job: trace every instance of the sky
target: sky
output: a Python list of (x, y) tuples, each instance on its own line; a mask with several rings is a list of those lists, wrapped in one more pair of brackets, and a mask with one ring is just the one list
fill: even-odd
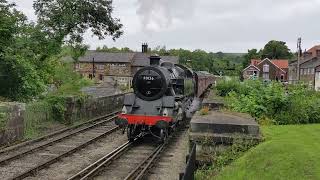
[[(113, 16), (119, 18), (124, 26), (124, 35), (115, 42), (109, 37), (104, 40), (99, 40), (91, 35), (89, 32), (85, 35), (85, 43), (89, 45), (91, 50), (99, 46), (107, 45), (109, 47), (129, 47), (134, 50), (140, 50), (142, 42), (147, 42), (150, 47), (164, 46), (168, 49), (175, 48), (183, 48), (191, 50), (200, 49), (213, 52), (230, 52), (243, 53), (252, 48), (261, 49), (270, 40), (278, 40), (285, 41), (292, 51), (296, 51), (296, 42), (298, 37), (302, 37), (302, 48), (307, 49), (317, 44), (320, 44), (320, 23), (318, 18), (320, 17), (320, 0), (113, 0), (114, 12)], [(33, 0), (9, 0), (17, 4), (17, 9), (22, 11), (32, 20), (36, 20), (32, 6)]]

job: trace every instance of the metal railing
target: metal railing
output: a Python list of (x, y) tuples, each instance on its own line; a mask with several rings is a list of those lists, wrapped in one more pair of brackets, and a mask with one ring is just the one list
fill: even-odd
[(197, 144), (193, 143), (191, 152), (190, 153), (187, 157), (187, 159), (186, 157), (187, 163), (184, 173), (180, 173), (179, 178), (179, 180), (194, 180), (194, 176), (196, 169), (196, 145)]

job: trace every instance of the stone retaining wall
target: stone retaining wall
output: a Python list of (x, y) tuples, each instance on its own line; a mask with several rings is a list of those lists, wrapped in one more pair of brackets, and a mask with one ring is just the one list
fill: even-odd
[(0, 103), (0, 146), (9, 144), (16, 141), (21, 140), (23, 139), (24, 133), (24, 120), (25, 108), (25, 104), (21, 103)]
[(78, 120), (87, 120), (101, 116), (105, 115), (108, 113), (113, 112), (117, 110), (120, 110), (123, 104), (124, 96), (124, 94), (118, 94), (120, 95), (115, 95), (103, 97), (92, 98), (81, 100), (79, 100), (76, 98), (71, 97), (67, 98), (66, 103), (65, 121), (68, 123), (72, 123)]
[[(115, 111), (120, 110), (123, 104), (124, 94), (118, 94), (120, 95), (115, 95), (103, 97), (90, 98), (81, 100), (75, 97), (68, 97), (66, 100), (66, 109), (64, 117), (65, 122), (71, 124), (74, 122), (81, 120), (87, 120), (99, 117)], [(0, 103), (0, 146), (4, 146), (23, 139), (25, 134), (26, 123), (27, 125), (26, 120), (31, 121), (30, 117), (27, 116), (26, 109), (26, 105), (22, 103)], [(47, 117), (47, 115), (52, 115), (51, 113), (42, 111), (38, 112), (30, 111), (29, 114), (32, 113), (32, 118), (39, 118), (39, 120), (34, 123), (39, 123), (46, 122), (51, 117)]]

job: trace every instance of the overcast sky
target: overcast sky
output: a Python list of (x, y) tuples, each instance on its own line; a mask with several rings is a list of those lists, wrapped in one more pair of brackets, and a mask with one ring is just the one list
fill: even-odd
[[(88, 33), (85, 39), (85, 43), (90, 45), (90, 49), (94, 49), (98, 46), (103, 45), (121, 47), (129, 47), (135, 50), (140, 50), (141, 42), (148, 42), (150, 47), (154, 47), (158, 45), (165, 45), (168, 49), (172, 48), (201, 49), (214, 52), (220, 51), (227, 52), (245, 52), (249, 49), (254, 48), (260, 49), (270, 40), (281, 40), (287, 42), (289, 48), (295, 51), (297, 38), (301, 35), (303, 42), (302, 46), (305, 49), (309, 48), (316, 44), (320, 44), (320, 0), (113, 0), (114, 12), (114, 16), (120, 18), (123, 25), (125, 34), (114, 43), (110, 38), (100, 41), (92, 36)], [(24, 12), (29, 18), (36, 20), (32, 6), (33, 0), (10, 0), (17, 3), (18, 8)]]

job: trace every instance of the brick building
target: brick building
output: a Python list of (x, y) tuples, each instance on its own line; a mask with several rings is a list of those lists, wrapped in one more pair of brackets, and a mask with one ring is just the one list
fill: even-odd
[[(121, 85), (127, 86), (131, 86), (132, 77), (140, 68), (145, 67), (150, 65), (150, 61), (149, 59), (150, 55), (147, 52), (148, 47), (144, 44), (142, 48), (143, 52), (123, 53), (112, 53), (92, 51), (87, 51), (85, 55), (79, 58), (79, 61), (75, 65), (75, 71), (79, 72), (82, 76), (88, 78), (97, 80), (98, 82), (107, 81), (114, 81)], [(163, 61), (168, 61), (176, 64), (179, 62), (179, 58), (175, 56), (164, 56), (160, 58)]]
[(262, 60), (253, 59), (251, 60), (251, 64), (243, 70), (243, 75), (244, 79), (260, 78), (264, 80), (275, 80), (283, 82), (286, 82), (288, 79), (288, 60), (281, 60), (279, 59), (275, 60), (271, 60), (267, 58), (266, 58)]
[(289, 67), (289, 81), (290, 83), (294, 83), (298, 81), (301, 81), (308, 85), (312, 88), (316, 88), (317, 89), (315, 85), (317, 76), (316, 71), (317, 68), (320, 64), (320, 45), (317, 45), (308, 50), (303, 53), (301, 58), (299, 71), (300, 79), (298, 77), (298, 70), (298, 65), (297, 61), (292, 62)]

